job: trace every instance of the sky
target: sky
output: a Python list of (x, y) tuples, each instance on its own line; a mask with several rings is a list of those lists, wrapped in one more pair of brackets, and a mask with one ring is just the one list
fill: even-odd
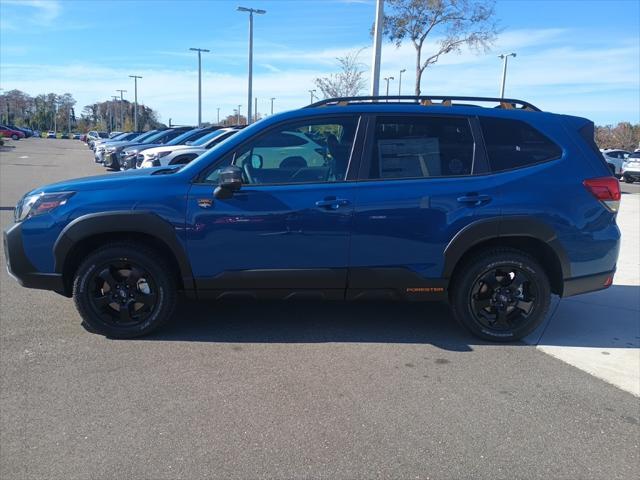
[[(133, 74), (144, 77), (138, 81), (138, 102), (157, 110), (163, 123), (197, 124), (197, 53), (189, 51), (190, 46), (211, 50), (202, 54), (203, 121), (216, 121), (219, 107), (222, 119), (240, 105), (246, 115), (248, 27), (247, 14), (235, 11), (238, 5), (266, 9), (267, 14), (254, 17), (254, 96), (258, 98), (258, 112), (269, 114), (271, 97), (275, 97), (274, 112), (298, 108), (309, 103), (314, 78), (338, 71), (336, 58), (361, 49), (360, 59), (368, 79), (372, 53), (370, 31), (375, 15), (375, 0), (138, 0), (0, 0), (0, 89), (18, 89), (32, 94), (69, 92), (78, 100), (77, 111), (87, 104), (110, 99), (118, 89), (126, 89), (125, 98), (133, 101)], [(503, 62), (496, 56), (503, 52), (516, 52), (517, 58), (510, 58), (505, 96), (526, 100), (545, 110), (590, 118), (600, 125), (614, 124), (620, 121), (640, 122), (640, 0), (498, 0), (496, 7), (501, 32), (489, 52), (464, 51), (447, 55), (425, 71), (422, 81), (422, 94), (498, 96)], [(407, 68), (402, 80), (402, 94), (412, 94), (415, 80), (415, 48), (409, 43), (399, 47), (385, 42), (382, 53), (381, 76), (394, 76), (389, 91), (398, 94), (398, 71)]]

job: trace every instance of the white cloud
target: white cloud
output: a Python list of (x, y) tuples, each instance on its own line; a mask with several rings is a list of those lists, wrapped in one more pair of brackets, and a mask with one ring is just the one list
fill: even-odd
[(2, 0), (2, 4), (23, 7), (27, 7), (35, 10), (27, 16), (23, 17), (36, 24), (43, 26), (49, 26), (57, 19), (61, 12), (62, 8), (60, 2), (56, 0)]
[[(437, 64), (428, 68), (423, 77), (422, 88), (424, 94), (446, 94), (497, 96), (502, 65), (496, 54), (505, 51), (517, 51), (518, 56), (510, 61), (506, 92), (507, 96), (528, 100), (544, 109), (589, 117), (600, 123), (609, 123), (625, 120), (640, 122), (640, 58), (637, 41), (618, 42), (614, 48), (587, 47), (570, 40), (574, 32), (558, 29), (509, 31), (502, 34), (491, 52), (481, 55), (468, 51), (446, 56)], [(282, 48), (266, 53), (255, 52), (254, 95), (259, 98), (258, 111), (267, 112), (270, 107), (269, 98), (275, 97), (275, 111), (297, 108), (308, 103), (308, 89), (313, 87), (313, 79), (336, 70), (336, 58), (361, 47), (356, 45), (339, 49), (293, 50)], [(114, 96), (116, 88), (127, 88), (127, 99), (133, 99), (133, 83), (128, 77), (131, 69), (96, 65), (39, 65), (1, 64), (0, 71), (4, 89), (18, 88), (33, 95), (46, 92), (72, 93), (78, 101), (78, 107)], [(149, 67), (136, 69), (136, 73), (144, 77), (139, 83), (139, 100), (160, 112), (163, 120), (182, 124), (195, 123), (197, 112), (197, 71), (195, 62), (187, 69)], [(246, 113), (246, 76), (244, 72), (245, 52), (220, 60), (212, 54), (203, 65), (203, 111), (205, 120), (214, 120), (217, 108), (221, 107), (221, 117), (230, 114), (240, 103)], [(386, 44), (382, 54), (382, 74), (396, 76), (389, 91), (397, 92), (397, 72), (404, 67), (408, 70), (403, 77), (403, 94), (413, 92), (415, 51), (410, 43), (399, 48)], [(238, 74), (222, 73), (221, 64), (235, 57), (241, 66)], [(371, 58), (371, 48), (363, 50), (360, 58), (364, 68), (368, 70)]]

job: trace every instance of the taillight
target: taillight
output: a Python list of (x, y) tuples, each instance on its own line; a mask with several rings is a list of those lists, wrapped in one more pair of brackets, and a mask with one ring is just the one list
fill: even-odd
[(584, 180), (583, 184), (592, 195), (603, 203), (611, 212), (618, 212), (621, 196), (619, 181), (615, 177), (611, 176)]

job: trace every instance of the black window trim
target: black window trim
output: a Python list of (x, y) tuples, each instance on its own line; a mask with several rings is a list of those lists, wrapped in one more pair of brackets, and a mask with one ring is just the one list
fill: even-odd
[[(507, 118), (488, 115), (483, 115), (482, 118), (488, 118), (519, 122), (524, 124), (535, 131), (545, 139), (559, 148), (560, 152), (559, 156), (551, 157), (547, 159), (536, 162), (497, 171), (493, 170), (490, 160), (486, 143), (483, 135), (482, 137), (482, 141), (486, 155), (487, 160), (488, 174), (492, 175), (496, 175), (537, 166), (547, 163), (560, 160), (565, 157), (565, 150), (563, 146), (551, 138), (535, 126), (524, 120), (517, 118)], [(480, 117), (478, 117), (478, 126), (482, 136), (482, 127), (480, 123)]]
[[(440, 179), (458, 179), (475, 177), (490, 173), (488, 170), (488, 163), (481, 135), (481, 130), (476, 116), (469, 115), (438, 113), (439, 114), (412, 112), (392, 112), (388, 113), (367, 115), (368, 124), (367, 125), (366, 146), (363, 151), (358, 177), (358, 181), (363, 182), (377, 182), (390, 181), (417, 180), (430, 181)], [(418, 117), (441, 118), (449, 119), (454, 118), (463, 119), (467, 120), (473, 140), (473, 153), (471, 173), (467, 175), (448, 175), (424, 177), (377, 178), (369, 178), (376, 130), (377, 120), (381, 117)]]
[(219, 162), (229, 155), (234, 155), (234, 160), (236, 152), (245, 147), (248, 143), (253, 142), (275, 130), (293, 124), (298, 124), (302, 122), (320, 123), (334, 119), (348, 118), (352, 118), (356, 120), (356, 129), (347, 167), (347, 171), (344, 180), (328, 182), (319, 182), (315, 181), (303, 182), (294, 182), (246, 184), (246, 188), (256, 189), (261, 187), (284, 186), (309, 185), (330, 185), (341, 184), (354, 181), (352, 170), (357, 171), (361, 162), (362, 152), (361, 142), (366, 129), (363, 124), (363, 115), (354, 111), (353, 113), (342, 113), (334, 115), (317, 115), (305, 117), (299, 117), (283, 121), (273, 125), (260, 131), (257, 135), (253, 135), (241, 143), (226, 151), (223, 154), (197, 174), (192, 182), (193, 185), (214, 185), (210, 182), (203, 181), (212, 171), (216, 169)]

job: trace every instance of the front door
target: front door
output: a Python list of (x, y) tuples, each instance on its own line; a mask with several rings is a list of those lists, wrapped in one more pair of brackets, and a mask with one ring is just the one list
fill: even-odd
[[(246, 291), (258, 295), (267, 291), (275, 295), (289, 296), (292, 292), (323, 292), (328, 295), (342, 297), (346, 284), (349, 244), (354, 201), (354, 184), (345, 182), (358, 122), (356, 117), (347, 116), (338, 118), (289, 122), (272, 128), (246, 142), (214, 164), (202, 183), (194, 184), (189, 193), (187, 213), (187, 238), (189, 255), (199, 292), (209, 290), (217, 292)], [(245, 174), (241, 190), (228, 199), (216, 199), (213, 195), (219, 169), (231, 164), (241, 168)]]

